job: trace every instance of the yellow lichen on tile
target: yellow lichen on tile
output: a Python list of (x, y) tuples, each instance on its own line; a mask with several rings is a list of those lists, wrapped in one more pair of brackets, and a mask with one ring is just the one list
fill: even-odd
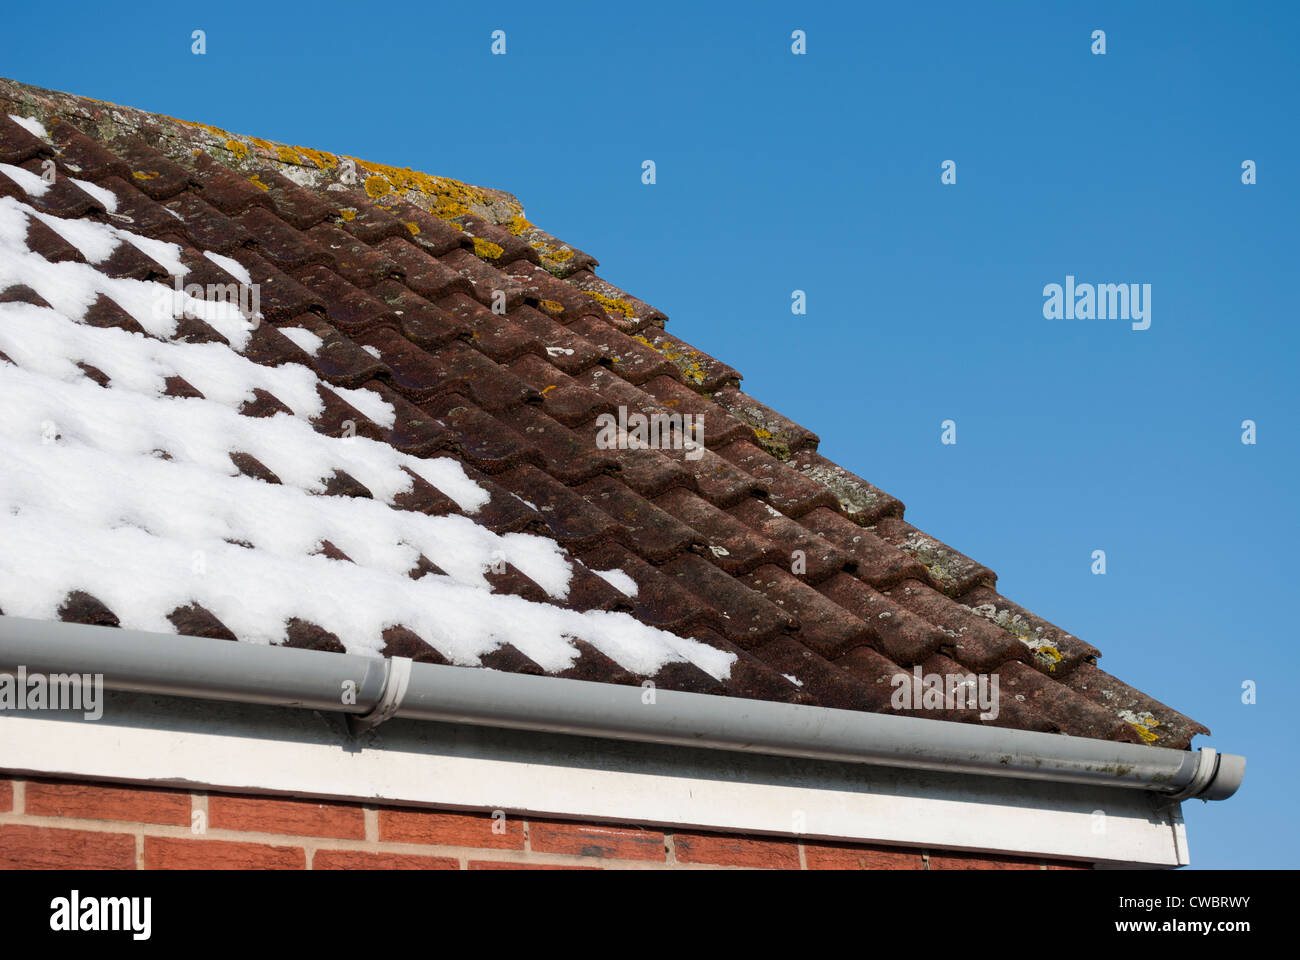
[(328, 169), (337, 165), (337, 158), (332, 154), (327, 152), (305, 147), (298, 146), (294, 148), (300, 156), (310, 160), (318, 169)]
[(484, 239), (475, 237), (473, 239), (474, 251), (480, 258), (489, 259), (499, 259), (502, 255), (504, 251), (500, 245)]
[[(1063, 660), (1063, 656), (1055, 647), (1045, 644), (1034, 647), (1034, 653), (1047, 664), (1049, 672), (1054, 672), (1057, 665)], [(1026, 638), (1019, 638), (1023, 640)]]
[(419, 225), (412, 221), (403, 221), (403, 224), (412, 235), (419, 235), (420, 231)]
[(560, 302), (552, 300), (540, 300), (539, 305), (545, 312), (553, 316), (557, 316), (564, 312), (564, 307)]
[(1156, 741), (1158, 738), (1155, 732), (1143, 725), (1134, 723), (1129, 723), (1137, 732), (1139, 736), (1144, 742), (1149, 743)]
[(241, 160), (245, 159), (248, 155), (248, 147), (243, 143), (234, 139), (228, 139), (225, 143), (225, 147), (234, 155)]
[(223, 140), (228, 140), (232, 138), (230, 133), (222, 129), (206, 123), (184, 120), (177, 118), (168, 117), (166, 118), (184, 126), (198, 128), (203, 130)]
[(453, 178), (434, 176), (408, 168), (400, 168), (353, 158), (359, 167), (387, 182), (392, 190), (401, 193), (416, 193), (427, 199), (431, 212), (443, 219), (451, 220), (474, 212), (473, 207), (486, 208), (504, 203), (513, 215), (522, 215), (522, 209), (518, 204)]
[[(655, 350), (674, 363), (685, 377), (698, 385), (703, 383), (706, 373), (703, 366), (694, 354), (682, 349), (675, 349), (670, 345), (659, 346), (643, 336), (638, 335), (633, 338)], [(765, 438), (770, 438), (771, 434), (767, 433)]]
[(1147, 743), (1155, 742), (1158, 738), (1155, 730), (1161, 725), (1159, 720), (1149, 711), (1136, 712), (1127, 709), (1118, 711), (1119, 717), (1135, 729), (1142, 740)]
[(260, 174), (254, 174), (248, 178), (251, 183), (263, 191), (269, 191), (269, 186), (260, 180)]
[(434, 201), (433, 208), (433, 213), (443, 219), (450, 220), (458, 217), (472, 214), (472, 210), (465, 204), (453, 199), (442, 198)]
[(573, 258), (574, 252), (568, 248), (558, 248), (554, 247), (540, 240), (529, 243), (531, 247), (539, 251), (539, 256), (543, 259), (550, 260), (557, 263), (563, 263)]
[(624, 317), (628, 319), (635, 319), (634, 311), (628, 303), (620, 298), (609, 297), (597, 291), (582, 291), (594, 299), (608, 310), (620, 313)]
[(370, 198), (375, 198), (383, 196), (392, 191), (392, 185), (386, 178), (376, 175), (367, 178), (364, 183), (365, 191)]

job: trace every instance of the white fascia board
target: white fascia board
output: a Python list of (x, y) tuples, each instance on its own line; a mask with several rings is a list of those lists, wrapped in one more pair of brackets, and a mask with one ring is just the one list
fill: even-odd
[(98, 722), (67, 713), (0, 712), (0, 769), (38, 775), (472, 810), (502, 810), (513, 816), (541, 816), (851, 842), (868, 842), (1151, 867), (1175, 867), (1188, 863), (1180, 806), (1142, 791), (923, 771), (398, 719), (353, 739), (337, 715), (267, 706), (106, 692), (107, 707)]

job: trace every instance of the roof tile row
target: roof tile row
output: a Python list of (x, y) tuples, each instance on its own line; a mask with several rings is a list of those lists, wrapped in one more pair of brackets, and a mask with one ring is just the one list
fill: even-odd
[[(39, 175), (50, 158), (59, 172), (53, 188), (38, 196), (0, 175), (0, 191), (53, 218), (90, 218), (179, 246), (188, 281), (209, 288), (241, 281), (201, 250), (232, 256), (258, 287), (264, 321), (240, 352), (258, 365), (308, 365), (330, 388), (371, 390), (394, 408), (394, 423), (382, 426), (325, 385), (315, 428), (334, 437), (349, 429), (418, 457), (453, 456), (490, 496), (473, 520), (494, 531), (544, 532), (582, 561), (565, 600), (557, 600), (512, 565), (488, 574), (493, 591), (584, 610), (629, 610), (642, 621), (736, 654), (730, 678), (721, 683), (691, 664), (671, 664), (652, 679), (670, 688), (1063, 732), (1083, 736), (1182, 746), (1205, 728), (1096, 669), (1097, 650), (1000, 596), (994, 572), (905, 522), (902, 502), (819, 455), (817, 435), (741, 391), (739, 372), (663, 330), (664, 314), (592, 273), (596, 261), (528, 223), (508, 196), (358, 162), (357, 183), (337, 177), (329, 155), (215, 134), (195, 125), (0, 81), (0, 160)], [(897, 708), (893, 679), (917, 666), (930, 673), (994, 672), (1001, 682), (1003, 707), (996, 719), (982, 720), (978, 710)], [(669, 429), (677, 448), (638, 449), (628, 419), (616, 445), (596, 443), (602, 416), (623, 414), (700, 417), (703, 448), (692, 449), (680, 425)], [(96, 268), (109, 276), (168, 280), (171, 270), (134, 245), (125, 244)], [(580, 640), (578, 659), (563, 675), (621, 684), (642, 680)], [(81, 253), (46, 223), (31, 220), (27, 245), (49, 261), (85, 262)], [(449, 498), (413, 474), (414, 483), (394, 507), (438, 516), (461, 512)], [(191, 603), (170, 616), (179, 632), (233, 639), (235, 634), (209, 611)], [(387, 630), (385, 653), (438, 663), (442, 656), (407, 627)], [(72, 593), (59, 615), (77, 622), (116, 623), (114, 613), (85, 593)], [(128, 313), (101, 295), (85, 322), (148, 336)], [(287, 626), (288, 646), (343, 650), (338, 637), (307, 621)], [(482, 659), (484, 666), (519, 672), (546, 672), (508, 643)], [(350, 475), (335, 473), (321, 496), (370, 498), (372, 492)], [(267, 466), (236, 450), (233, 466), (262, 483), (279, 482)], [(262, 390), (240, 412), (262, 418), (289, 406)], [(225, 342), (215, 328), (187, 319), (178, 340)], [(639, 588), (629, 598), (592, 571), (623, 570)], [(33, 290), (14, 286), (0, 291), (0, 302), (43, 303)], [(51, 133), (47, 142), (4, 115), (37, 116)], [(112, 193), (114, 213), (77, 179)], [(193, 397), (194, 387), (175, 377), (167, 393)], [(303, 332), (321, 339), (314, 352), (301, 347)], [(423, 556), (411, 576), (438, 568)], [(325, 555), (350, 563), (336, 546), (324, 544)]]

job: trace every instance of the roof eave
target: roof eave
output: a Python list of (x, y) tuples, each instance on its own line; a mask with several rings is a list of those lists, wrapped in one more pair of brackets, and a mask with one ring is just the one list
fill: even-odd
[(0, 668), (24, 666), (29, 673), (102, 675), (108, 689), (329, 711), (348, 715), (355, 730), (396, 717), (912, 769), (1145, 790), (1172, 804), (1186, 798), (1227, 799), (1241, 785), (1246, 758), (1204, 748), (1188, 751), (969, 724), (438, 665), (390, 659), (0, 616)]

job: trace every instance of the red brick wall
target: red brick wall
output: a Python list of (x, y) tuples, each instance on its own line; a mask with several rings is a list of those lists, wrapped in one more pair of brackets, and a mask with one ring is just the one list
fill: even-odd
[(179, 789), (130, 787), (91, 782), (0, 777), (0, 868), (74, 868), (467, 869), (740, 868), (817, 869), (1079, 869), (1086, 865), (1012, 857), (984, 856), (865, 844), (842, 844), (612, 825), (385, 806), (203, 793)]

